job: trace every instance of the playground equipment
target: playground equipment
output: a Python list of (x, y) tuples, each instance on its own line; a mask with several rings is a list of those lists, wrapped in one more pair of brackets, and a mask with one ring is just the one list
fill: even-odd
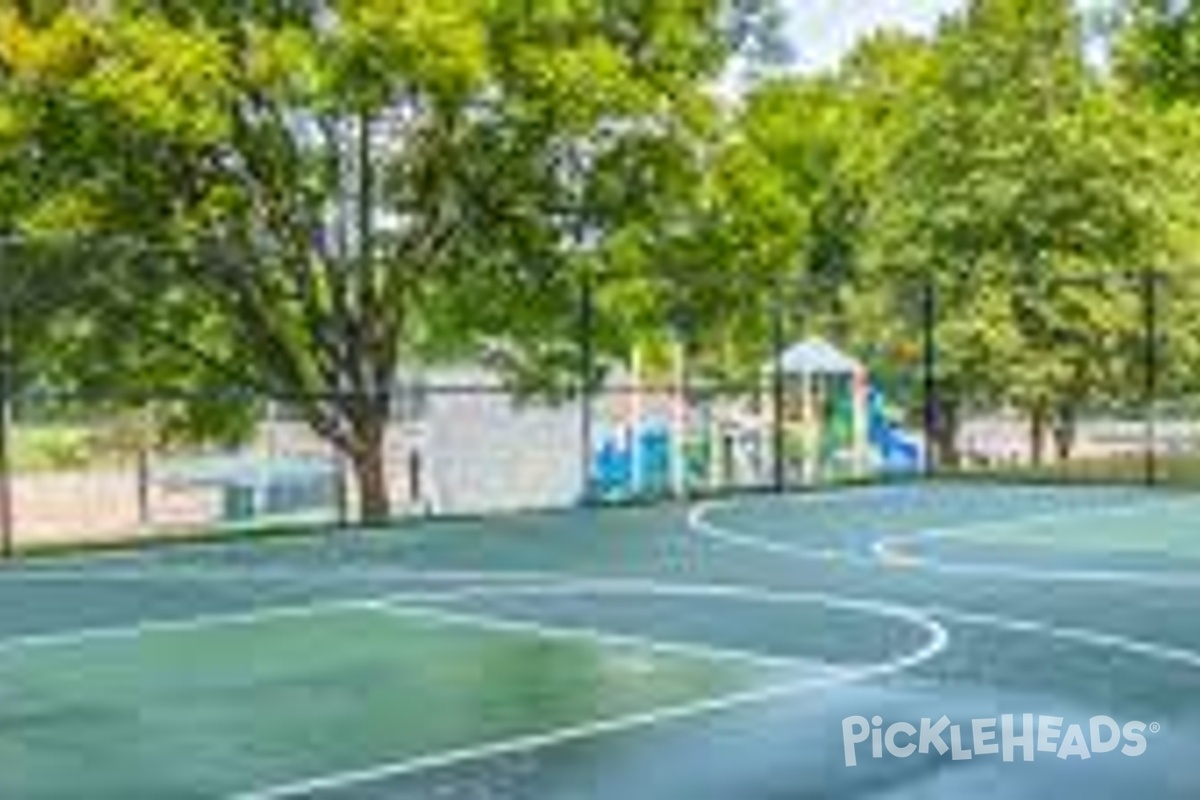
[(819, 338), (810, 338), (792, 345), (779, 356), (777, 362), (766, 366), (763, 372), (773, 374), (777, 371), (781, 374), (785, 388), (783, 406), (773, 410), (785, 431), (785, 451), (783, 455), (788, 473), (805, 486), (833, 478), (865, 476), (870, 471), (869, 410), (869, 381), (866, 368), (858, 361)]
[(769, 367), (781, 371), (785, 384), (785, 407), (776, 410), (786, 432), (787, 451), (783, 454), (791, 472), (804, 484), (848, 478), (860, 478), (881, 473), (911, 472), (919, 469), (923, 461), (923, 446), (919, 437), (904, 430), (898, 421), (899, 415), (891, 411), (882, 392), (871, 383), (868, 369), (862, 363), (820, 338), (811, 338), (793, 345), (781, 355), (777, 364)]
[(649, 403), (644, 389), (645, 355), (640, 347), (633, 348), (630, 356), (628, 377), (631, 387), (622, 420), (600, 436), (594, 449), (588, 494), (605, 499), (621, 499), (635, 496), (684, 495), (694, 481), (689, 464), (689, 434), (690, 412), (684, 388), (686, 368), (684, 347), (677, 341), (670, 346), (672, 392), (665, 396), (659, 393), (657, 403)]
[(869, 434), (871, 445), (878, 457), (877, 467), (882, 471), (890, 474), (918, 472), (922, 467), (924, 460), (922, 443), (918, 437), (902, 428), (890, 411), (883, 393), (873, 386), (869, 395)]
[[(763, 384), (757, 398), (743, 397), (692, 407), (681, 387), (654, 408), (639, 389), (641, 362), (636, 352), (630, 362), (635, 384), (625, 414), (601, 433), (594, 445), (590, 492), (595, 496), (612, 499), (685, 493), (692, 490), (766, 485), (775, 459), (776, 423), (782, 427), (784, 451), (780, 454), (788, 481), (807, 485), (832, 480), (911, 472), (921, 469), (924, 447), (920, 437), (907, 431), (879, 388), (872, 385), (866, 366), (822, 339), (809, 339), (793, 345), (763, 369)], [(773, 408), (771, 384), (778, 372), (784, 380), (783, 406)], [(677, 385), (682, 386), (682, 364), (676, 360)]]
[(591, 494), (602, 499), (623, 499), (678, 494), (680, 475), (685, 492), (761, 483), (766, 474), (765, 461), (756, 450), (766, 438), (762, 433), (726, 424), (702, 424), (686, 431), (682, 440), (662, 420), (649, 420), (639, 427), (615, 426), (603, 432), (594, 451), (591, 481)]

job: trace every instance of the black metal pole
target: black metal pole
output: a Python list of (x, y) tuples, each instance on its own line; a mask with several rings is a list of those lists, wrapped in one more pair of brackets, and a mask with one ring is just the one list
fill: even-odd
[(928, 275), (922, 288), (921, 317), (922, 332), (923, 428), (925, 447), (923, 466), (924, 477), (929, 478), (936, 474), (937, 466), (936, 443), (939, 423), (939, 408), (937, 374), (937, 344), (936, 337), (938, 306), (937, 290), (933, 276)]
[(1157, 317), (1159, 298), (1159, 277), (1152, 269), (1142, 273), (1141, 290), (1141, 300), (1143, 319), (1143, 404), (1145, 417), (1144, 444), (1144, 481), (1149, 487), (1158, 484), (1157, 417), (1159, 355), (1159, 333)]
[(13, 351), (11, 309), (11, 295), (0, 295), (0, 556), (7, 559), (14, 555), (14, 516), (12, 482), (11, 438), (13, 387)]
[(150, 457), (149, 448), (143, 443), (139, 443), (136, 455), (137, 502), (139, 527), (145, 532), (152, 526), (151, 480)]
[(672, 446), (671, 461), (673, 492), (677, 499), (685, 499), (689, 496), (688, 475), (688, 464), (686, 454), (687, 435), (692, 397), (690, 374), (690, 357), (692, 349), (691, 320), (690, 309), (679, 308), (675, 313), (676, 319), (673, 325), (674, 351), (673, 380), (672, 419)]
[(786, 439), (784, 406), (786, 401), (786, 395), (782, 359), (786, 346), (785, 313), (783, 285), (779, 279), (774, 282), (772, 301), (770, 305), (771, 320), (772, 356), (771, 369), (772, 401), (773, 471), (772, 490), (777, 493), (783, 493), (786, 489)]
[(580, 472), (583, 497), (585, 502), (593, 501), (592, 459), (593, 443), (593, 432), (592, 385), (595, 373), (593, 280), (590, 271), (584, 271), (579, 288), (578, 331), (579, 343), (579, 380)]
[(334, 483), (336, 510), (336, 520), (335, 529), (344, 530), (349, 528), (351, 523), (350, 492), (350, 483), (348, 475), (348, 458), (338, 449), (333, 447)]

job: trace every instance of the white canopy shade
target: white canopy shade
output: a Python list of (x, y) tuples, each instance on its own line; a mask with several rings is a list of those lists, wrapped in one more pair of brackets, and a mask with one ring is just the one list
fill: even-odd
[[(792, 345), (778, 358), (778, 365), (784, 375), (855, 375), (863, 371), (863, 365), (822, 338), (811, 338)], [(767, 369), (773, 369), (775, 365), (769, 365)]]

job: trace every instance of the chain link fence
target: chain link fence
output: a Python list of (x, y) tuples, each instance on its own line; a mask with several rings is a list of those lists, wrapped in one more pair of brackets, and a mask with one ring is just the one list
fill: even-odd
[[(543, 386), (517, 386), (492, 344), (472, 356), (404, 362), (389, 388), (382, 471), (395, 516), (460, 515), (763, 491), (786, 491), (839, 483), (938, 477), (1188, 485), (1200, 481), (1200, 333), (1200, 285), (1162, 274), (1106, 273), (997, 289), (918, 279), (884, 293), (865, 279), (832, 283), (797, 277), (591, 275), (576, 282), (574, 307), (563, 309), (565, 329), (574, 330), (558, 379)], [(70, 373), (71, 322), (41, 326), (9, 270), (0, 312), (0, 528), (5, 550), (350, 524), (360, 504), (356, 476), (344, 452), (310, 423), (312, 397), (234, 387), (181, 391), (111, 380), (92, 385)], [(119, 373), (124, 363), (91, 354), (87, 372)]]

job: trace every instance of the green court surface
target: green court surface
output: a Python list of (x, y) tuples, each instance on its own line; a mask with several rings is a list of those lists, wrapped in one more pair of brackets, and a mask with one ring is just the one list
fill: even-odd
[(643, 646), (534, 635), (392, 608), (332, 609), (148, 631), (134, 639), (122, 636), (50, 641), (9, 649), (0, 659), (8, 734), (0, 742), (0, 762), (19, 766), (0, 777), (7, 797), (41, 797), (63, 792), (116, 797), (221, 797), (305, 775), (365, 768), (386, 760), (416, 760), (489, 741), (528, 736), (722, 698), (768, 679), (783, 680), (782, 666), (774, 671), (732, 659), (670, 653)]
[[(191, 546), (18, 563), (0, 572), (0, 798), (334, 798), (748, 800), (859, 798), (1199, 797), (1200, 781), (1200, 626), (1193, 612), (1200, 598), (1200, 497), (1129, 489), (994, 486), (943, 483), (788, 496), (755, 496), (688, 505), (408, 524), (386, 532), (347, 532), (296, 539)], [(943, 718), (960, 729), (953, 748), (900, 755), (844, 738), (856, 719), (884, 731)], [(998, 734), (1003, 715), (1047, 725), (1057, 746), (1082, 730), (1088, 757), (1052, 746), (1009, 761), (988, 751), (988, 721)], [(1131, 755), (1093, 739), (1092, 723), (1105, 718), (1144, 737), (1142, 752)]]

